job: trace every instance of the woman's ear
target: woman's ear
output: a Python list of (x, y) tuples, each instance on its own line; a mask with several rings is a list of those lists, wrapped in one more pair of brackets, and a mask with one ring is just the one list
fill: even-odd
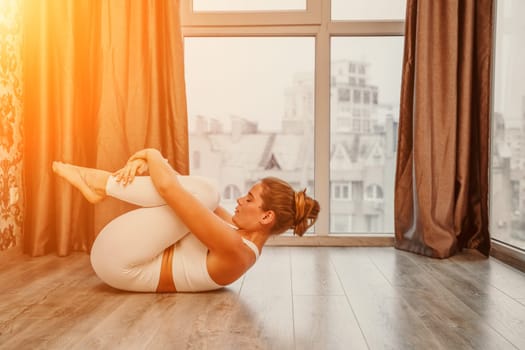
[(262, 214), (262, 215), (260, 218), (260, 223), (264, 225), (270, 225), (274, 223), (275, 219), (275, 213), (273, 210), (269, 210)]

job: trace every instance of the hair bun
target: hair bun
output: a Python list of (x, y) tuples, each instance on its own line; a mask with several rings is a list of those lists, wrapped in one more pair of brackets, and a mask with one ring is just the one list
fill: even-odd
[(317, 218), (320, 208), (319, 203), (315, 200), (306, 195), (306, 187), (304, 190), (296, 192), (294, 197), (295, 201), (295, 210), (294, 225), (293, 229), (295, 234), (301, 236), (306, 232), (309, 227), (313, 225)]
[(295, 192), (295, 197), (294, 195), (295, 203), (295, 212), (294, 225), (297, 225), (302, 219), (304, 215), (305, 195), (306, 188), (302, 191)]

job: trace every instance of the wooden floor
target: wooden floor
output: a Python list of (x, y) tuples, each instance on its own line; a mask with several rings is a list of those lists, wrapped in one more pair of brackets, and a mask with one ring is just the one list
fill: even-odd
[(38, 258), (23, 256), (0, 260), (0, 349), (426, 349), (525, 349), (525, 274), (494, 259), (486, 259), (471, 251), (446, 260), (436, 260), (389, 248), (350, 248), (266, 247), (257, 265), (241, 280), (221, 291), (195, 294), (145, 294), (121, 292), (104, 285), (92, 272), (87, 254), (78, 253), (63, 259), (52, 255)]

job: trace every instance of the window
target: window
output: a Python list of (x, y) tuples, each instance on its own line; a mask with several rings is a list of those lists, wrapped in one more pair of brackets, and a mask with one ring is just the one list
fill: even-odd
[(364, 91), (363, 94), (363, 103), (365, 104), (369, 104), (370, 102), (370, 92), (368, 91)]
[(341, 88), (338, 90), (339, 96), (339, 101), (343, 102), (346, 101), (350, 101), (350, 89), (347, 89)]
[[(400, 64), (402, 57), (405, 1), (388, 0), (381, 6), (370, 6), (369, 0), (282, 0), (227, 1), (217, 0), (182, 0), (181, 5), (190, 134), (190, 150), (200, 152), (200, 174), (213, 173), (223, 188), (233, 184), (242, 194), (257, 180), (264, 176), (282, 177), (298, 189), (307, 187), (323, 207), (314, 229), (314, 234), (323, 235), (334, 233), (367, 233), (369, 227), (380, 227), (387, 233), (392, 233), (391, 211), (366, 211), (363, 182), (373, 181), (383, 188), (385, 202), (394, 200), (389, 176), (393, 177), (394, 148), (391, 141), (396, 139), (397, 113), (389, 113), (387, 117), (383, 110), (396, 110), (400, 84)], [(360, 3), (368, 7), (367, 14), (356, 12)], [(377, 216), (377, 225), (366, 216)]]
[(368, 200), (375, 201), (384, 199), (383, 198), (383, 191), (381, 187), (377, 185), (374, 184), (372, 185), (367, 186), (365, 194), (366, 194), (365, 199)]
[(354, 89), (353, 92), (353, 99), (354, 103), (360, 103), (361, 101), (361, 91), (357, 89)]
[(522, 15), (525, 11), (525, 2), (518, 0), (499, 0), (497, 3), (494, 59), (492, 136), (491, 168), (490, 221), (492, 238), (520, 249), (525, 250), (525, 80), (525, 51), (522, 44), (525, 28), (522, 24)]
[(350, 184), (346, 183), (347, 184), (332, 184), (332, 195), (335, 200), (350, 200), (351, 198), (351, 189)]

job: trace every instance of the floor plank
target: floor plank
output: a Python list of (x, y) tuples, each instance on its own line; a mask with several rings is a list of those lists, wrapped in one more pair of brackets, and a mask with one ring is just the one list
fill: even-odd
[(294, 298), (294, 318), (296, 349), (351, 349), (355, 350), (364, 349), (368, 349), (366, 341), (362, 333), (358, 322), (345, 296), (333, 295), (326, 296), (320, 295), (296, 295)]
[[(122, 302), (112, 308), (106, 307), (107, 315), (99, 320), (96, 325), (77, 340), (70, 349), (99, 349), (106, 348), (110, 349), (125, 348), (132, 344), (134, 348), (141, 349), (145, 347), (155, 335), (155, 330), (159, 325), (159, 321), (162, 317), (163, 310), (151, 305), (159, 301), (157, 296), (150, 294), (130, 293)], [(163, 294), (158, 296), (162, 298)]]
[(483, 283), (487, 283), (500, 290), (511, 297), (517, 299), (525, 299), (525, 273), (506, 264), (496, 259), (488, 259), (479, 253), (473, 250), (466, 250), (464, 253), (454, 256), (449, 260), (458, 263), (454, 266), (458, 268), (470, 271), (470, 274), (480, 279)]
[[(86, 266), (85, 259), (72, 258), (67, 260), (58, 258), (52, 260), (37, 258), (42, 264), (40, 270), (37, 265), (31, 265), (28, 271), (24, 270), (24, 265), (17, 266), (14, 270), (18, 272), (13, 279), (3, 281), (2, 300), (0, 307), (0, 329), (5, 335), (16, 334), (25, 329), (30, 325), (37, 328), (41, 324), (46, 322), (46, 318), (50, 317), (49, 308), (55, 313), (54, 303), (60, 306), (67, 307), (68, 291), (83, 281), (79, 278), (95, 275)], [(74, 279), (70, 279), (70, 275), (76, 275)]]
[(439, 343), (431, 330), (422, 323), (415, 310), (400, 296), (370, 258), (370, 249), (361, 250), (360, 248), (334, 248), (332, 256), (336, 269), (340, 277), (350, 304), (359, 322), (370, 349), (421, 349), (425, 348), (444, 349)]
[[(452, 259), (442, 261), (438, 260), (424, 259), (412, 255), (410, 259), (419, 260), (422, 267), (432, 276), (463, 305), (458, 305), (457, 310), (462, 310), (464, 317), (471, 316), (469, 328), (461, 331), (463, 335), (477, 338), (472, 340), (479, 349), (509, 348), (525, 349), (525, 326), (523, 322), (525, 315), (525, 307), (517, 301), (511, 298), (489, 282), (490, 274), (487, 270), (479, 271), (473, 271), (472, 266), (464, 263), (458, 264)], [(483, 260), (476, 259), (483, 265), (488, 265), (484, 257)], [(480, 330), (473, 329), (473, 322)], [(482, 336), (475, 335), (482, 330)], [(465, 259), (464, 256), (458, 259)]]
[(213, 349), (215, 343), (218, 349), (223, 349), (222, 338), (228, 338), (225, 334), (231, 334), (231, 319), (233, 314), (238, 307), (239, 302), (237, 293), (228, 289), (223, 290), (208, 293), (190, 294), (177, 294), (165, 300), (163, 315), (159, 324), (153, 337), (145, 348), (150, 349), (160, 349), (164, 348), (175, 349)]
[[(444, 348), (479, 349), (510, 349), (515, 347), (507, 339), (485, 322), (484, 318), (475, 311), (456, 291), (465, 291), (467, 279), (452, 280), (444, 281), (442, 274), (447, 275), (447, 268), (455, 264), (450, 260), (438, 260), (420, 257), (406, 252), (400, 252), (394, 255), (382, 250), (378, 250), (372, 254), (372, 260), (387, 277), (399, 294), (416, 312), (427, 328), (433, 330), (433, 334)], [(414, 281), (418, 281), (418, 286), (414, 288)], [(428, 270), (430, 266), (434, 267), (432, 271)]]
[(344, 295), (344, 291), (334, 267), (329, 257), (329, 248), (323, 247), (296, 247), (291, 250), (291, 265), (292, 287), (294, 295)]
[(240, 291), (241, 295), (265, 295), (276, 296), (291, 295), (291, 274), (290, 251), (290, 247), (265, 247), (263, 253), (260, 257), (258, 262), (246, 273), (242, 287)]
[(293, 310), (291, 272), (290, 247), (266, 247), (258, 262), (246, 275), (240, 292), (240, 296), (252, 316), (245, 330), (256, 340), (252, 343), (253, 348), (270, 349), (294, 349)]

